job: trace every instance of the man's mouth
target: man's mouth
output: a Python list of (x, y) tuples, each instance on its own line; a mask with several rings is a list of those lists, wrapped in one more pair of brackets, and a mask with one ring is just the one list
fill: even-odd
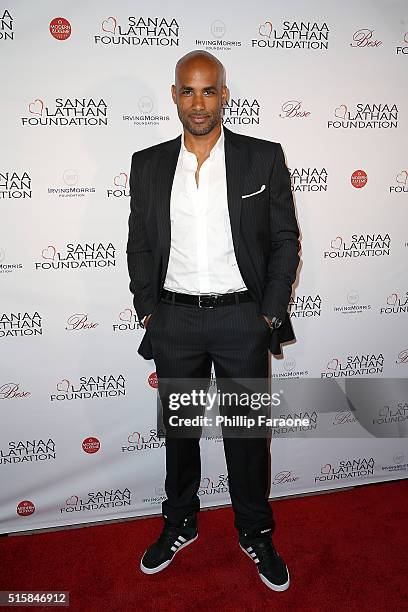
[(207, 120), (209, 116), (207, 115), (190, 115), (191, 120), (195, 123), (202, 123), (206, 121), (206, 118)]

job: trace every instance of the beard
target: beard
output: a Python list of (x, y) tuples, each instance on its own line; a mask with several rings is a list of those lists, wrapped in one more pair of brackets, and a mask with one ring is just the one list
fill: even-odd
[[(178, 110), (178, 115), (181, 122), (184, 128), (192, 135), (197, 136), (206, 135), (212, 131), (221, 121), (221, 109), (218, 114), (210, 113), (212, 114), (204, 113), (202, 115), (208, 118), (203, 124), (196, 125), (189, 117), (190, 116), (182, 115)], [(198, 112), (197, 115), (201, 115)]]

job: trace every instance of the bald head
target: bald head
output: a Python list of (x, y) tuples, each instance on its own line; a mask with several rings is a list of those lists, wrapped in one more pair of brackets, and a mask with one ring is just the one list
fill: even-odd
[(177, 84), (180, 70), (184, 67), (203, 66), (212, 66), (218, 73), (218, 78), (220, 81), (221, 86), (226, 84), (226, 73), (225, 68), (218, 58), (208, 52), (200, 50), (196, 50), (188, 53), (179, 59), (175, 67), (175, 83)]
[(178, 115), (185, 129), (195, 136), (202, 136), (210, 133), (213, 129), (221, 124), (222, 108), (227, 101), (228, 91), (225, 82), (225, 69), (222, 63), (210, 53), (201, 50), (190, 52), (178, 60), (175, 70), (175, 83), (172, 87), (172, 98), (177, 107)]

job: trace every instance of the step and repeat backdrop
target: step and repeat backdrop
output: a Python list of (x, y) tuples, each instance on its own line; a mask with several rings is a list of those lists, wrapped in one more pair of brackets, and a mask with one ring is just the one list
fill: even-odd
[[(404, 379), (408, 370), (407, 312), (408, 308), (408, 160), (406, 142), (408, 126), (408, 13), (405, 1), (261, 1), (247, 5), (209, 0), (200, 12), (182, 2), (70, 2), (43, 0), (39, 2), (0, 0), (1, 128), (0, 175), (0, 354), (0, 533), (158, 513), (164, 496), (164, 444), (156, 428), (156, 365), (136, 354), (143, 332), (132, 305), (126, 261), (130, 160), (133, 152), (179, 135), (181, 128), (170, 94), (176, 60), (192, 49), (205, 49), (215, 54), (226, 66), (230, 97), (224, 113), (224, 125), (237, 132), (282, 143), (291, 176), (302, 240), (302, 261), (289, 308), (298, 342), (286, 347), (282, 357), (271, 359), (272, 385), (291, 379), (336, 379), (346, 387), (353, 379)], [(408, 470), (407, 397), (388, 384), (382, 402), (373, 402), (369, 420), (375, 431), (360, 422), (348, 404), (332, 411), (331, 401), (307, 409), (309, 427), (275, 429), (272, 444), (271, 497), (407, 477)], [(200, 492), (203, 507), (230, 503), (222, 440), (217, 436), (201, 440), (203, 468)], [(318, 435), (323, 413), (326, 435)]]

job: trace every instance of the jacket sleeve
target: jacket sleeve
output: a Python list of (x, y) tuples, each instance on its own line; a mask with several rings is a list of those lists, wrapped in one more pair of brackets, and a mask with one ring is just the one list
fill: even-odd
[(299, 262), (299, 230), (296, 218), (289, 172), (286, 166), (281, 145), (278, 142), (274, 165), (270, 176), (269, 189), (270, 251), (267, 269), (267, 278), (261, 306), (261, 312), (267, 315), (278, 317), (284, 321), (287, 313), (287, 309), (291, 295), (293, 283), (296, 277), (296, 273)]
[(129, 287), (134, 296), (133, 302), (139, 321), (146, 315), (151, 313), (155, 305), (151, 287), (153, 264), (153, 255), (148, 240), (145, 224), (145, 214), (139, 181), (139, 177), (137, 165), (137, 154), (133, 154), (132, 159), (130, 177), (130, 212), (128, 226), (129, 228), (127, 246), (127, 262), (130, 279), (130, 283)]

